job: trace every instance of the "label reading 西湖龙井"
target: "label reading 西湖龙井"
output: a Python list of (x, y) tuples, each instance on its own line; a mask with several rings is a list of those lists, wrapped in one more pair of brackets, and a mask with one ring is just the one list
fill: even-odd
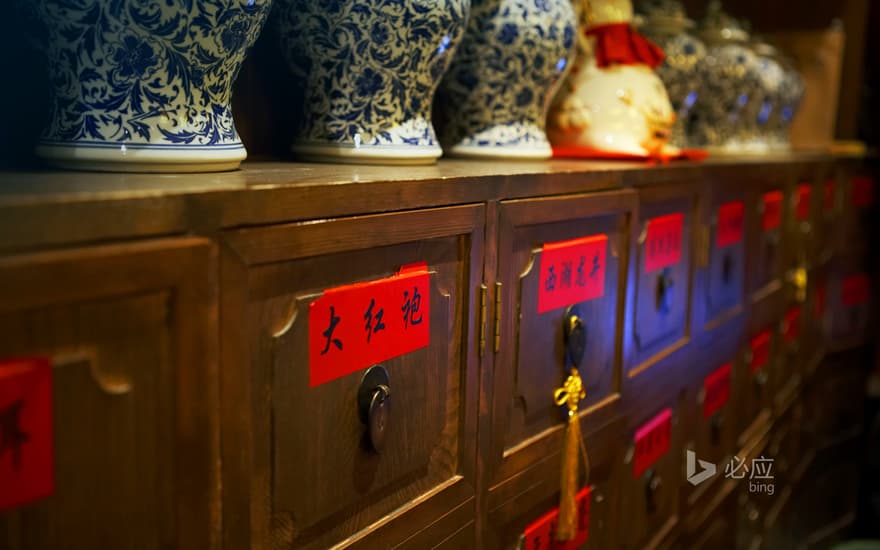
[(603, 296), (604, 288), (607, 236), (601, 234), (571, 240), (544, 244), (541, 251), (539, 276), (540, 275), (537, 310), (542, 313)]
[(428, 346), (430, 338), (430, 304), (429, 273), (425, 263), (404, 266), (396, 275), (382, 279), (343, 286), (327, 290), (309, 305), (309, 358), (310, 386), (314, 387), (381, 362)]

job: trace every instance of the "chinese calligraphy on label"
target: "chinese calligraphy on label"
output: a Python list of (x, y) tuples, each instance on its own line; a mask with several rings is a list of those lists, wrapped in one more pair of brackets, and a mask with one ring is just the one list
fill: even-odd
[(739, 242), (742, 240), (744, 220), (744, 201), (735, 201), (722, 204), (718, 210), (718, 222), (716, 234), (716, 247), (721, 248), (726, 247)]
[(705, 419), (711, 417), (716, 411), (720, 410), (729, 399), (730, 391), (730, 379), (731, 365), (728, 363), (723, 365), (707, 376), (704, 382), (704, 394), (703, 411)]
[(812, 192), (810, 184), (798, 184), (796, 199), (796, 218), (799, 220), (808, 220), (810, 216), (811, 204), (811, 194)]
[(540, 286), (538, 294), (538, 314), (602, 296), (604, 292), (604, 288), (607, 236), (603, 234), (566, 241), (545, 244), (542, 248), (540, 263)]
[(633, 476), (637, 478), (666, 453), (670, 445), (672, 433), (672, 410), (667, 408), (651, 419), (636, 431), (634, 439)]
[(309, 305), (309, 351), (310, 385), (314, 387), (381, 362), (427, 346), (430, 338), (430, 323), (429, 274), (425, 263), (403, 267), (398, 274), (388, 278), (329, 289), (319, 298)]
[(766, 232), (776, 229), (781, 225), (782, 219), (783, 192), (777, 191), (768, 192), (763, 195), (762, 230)]
[(0, 360), (0, 489), (0, 511), (19, 506), (50, 495), (54, 488), (51, 379), (51, 368), (48, 359), (35, 359)]
[(646, 230), (644, 271), (649, 273), (678, 263), (681, 259), (684, 215), (680, 213), (650, 219), (647, 224)]
[(768, 330), (764, 330), (751, 339), (750, 344), (751, 354), (749, 364), (750, 370), (753, 374), (762, 368), (768, 363), (770, 355), (771, 337), (771, 332)]

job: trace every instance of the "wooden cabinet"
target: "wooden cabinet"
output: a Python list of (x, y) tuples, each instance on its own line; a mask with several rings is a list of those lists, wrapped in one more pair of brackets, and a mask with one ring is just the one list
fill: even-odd
[[(497, 259), (498, 271), (493, 291), (498, 325), (491, 382), (491, 403), (490, 453), (486, 460), (489, 515), (488, 540), (505, 540), (510, 538), (510, 522), (520, 518), (504, 512), (505, 500), (515, 497), (517, 508), (526, 510), (559, 491), (559, 458), (566, 418), (554, 400), (554, 391), (561, 386), (576, 360), (586, 396), (579, 405), (582, 431), (589, 434), (618, 414), (622, 363), (621, 340), (622, 315), (629, 246), (635, 213), (635, 194), (627, 191), (504, 202), (498, 206)], [(579, 322), (584, 334), (582, 356), (572, 357), (566, 341), (566, 323)], [(535, 478), (542, 477), (549, 481), (536, 491)]]
[[(358, 546), (414, 544), (413, 535), (451, 541), (464, 529), (473, 538), (477, 422), (479, 293), (483, 260), (482, 231), (485, 221), (485, 206), (474, 205), (236, 230), (223, 234), (221, 331), (224, 437), (224, 542), (227, 547), (264, 547), (274, 545), (321, 548), (344, 542)], [(320, 349), (310, 341), (311, 307), (332, 288), (393, 276), (402, 266), (424, 261), (429, 279), (423, 300), (431, 309), (422, 312), (429, 327), (429, 343), (415, 351), (383, 361), (390, 396), (385, 422), (385, 446), (378, 451), (372, 446), (357, 404), (365, 368), (338, 367), (346, 374), (315, 384), (312, 368)], [(338, 305), (338, 324), (351, 323), (363, 329), (348, 333), (352, 338), (383, 338), (377, 318), (390, 325), (403, 313), (404, 296), (378, 296), (372, 320), (365, 304)], [(330, 353), (339, 353), (356, 341), (331, 340)], [(398, 331), (388, 337), (407, 338)]]
[[(0, 547), (18, 550), (50, 548), (448, 548), (453, 549), (758, 548), (818, 547), (844, 534), (852, 519), (855, 444), (862, 429), (861, 409), (872, 314), (872, 264), (868, 262), (874, 167), (862, 161), (793, 154), (770, 158), (722, 159), (654, 166), (563, 160), (499, 164), (444, 160), (431, 167), (368, 167), (254, 162), (233, 173), (183, 176), (9, 173), (10, 185), (0, 186), (0, 357), (48, 356), (53, 374), (55, 492), (46, 499), (0, 513)], [(579, 464), (578, 543), (554, 544), (567, 416), (555, 394), (576, 364), (585, 391), (577, 416), (590, 466)], [(757, 458), (773, 460), (774, 487), (752, 488), (748, 474)], [(745, 477), (728, 476), (733, 459), (748, 466)], [(0, 444), (0, 467), (10, 453)]]
[(43, 356), (51, 359), (55, 488), (51, 497), (0, 515), (0, 546), (14, 550), (54, 548), (220, 548), (220, 492), (216, 309), (217, 292), (215, 247), (203, 238), (179, 238), (7, 256), (0, 260), (0, 356)]

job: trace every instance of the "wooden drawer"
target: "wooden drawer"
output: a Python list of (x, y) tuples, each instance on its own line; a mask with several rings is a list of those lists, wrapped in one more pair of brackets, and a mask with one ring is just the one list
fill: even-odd
[[(221, 329), (223, 352), (225, 546), (235, 548), (276, 546), (322, 548), (337, 544), (364, 546), (473, 541), (479, 339), (477, 335), (485, 206), (475, 205), (243, 229), (223, 235), (227, 251), (222, 258)], [(369, 436), (363, 405), (369, 406), (381, 384), (390, 390), (384, 421), (376, 424), (385, 446)], [(364, 371), (376, 361), (387, 371), (388, 382), (366, 380)], [(416, 271), (412, 293), (393, 281)]]
[(864, 341), (871, 317), (872, 289), (872, 282), (866, 270), (867, 266), (861, 257), (845, 256), (836, 258), (833, 264), (828, 290), (827, 305), (830, 309), (830, 330), (831, 348), (838, 349), (858, 346)]
[[(52, 411), (55, 486), (53, 494), (44, 500), (0, 514), (0, 543), (10, 550), (56, 548), (219, 548), (220, 503), (216, 313), (216, 250), (206, 239), (182, 238), (7, 257), (0, 260), (0, 356), (47, 356), (52, 362)], [(30, 451), (25, 441), (21, 456), (28, 461)]]
[(752, 294), (752, 300), (756, 302), (779, 287), (783, 281), (785, 236), (784, 225), (786, 205), (785, 188), (781, 185), (765, 185), (748, 194), (748, 208), (746, 214), (747, 246), (749, 262), (749, 288)]
[(700, 276), (699, 297), (696, 309), (702, 312), (703, 326), (704, 330), (714, 330), (733, 317), (743, 311), (743, 298), (745, 287), (746, 259), (745, 230), (746, 193), (742, 188), (731, 186), (723, 186), (719, 185), (712, 190), (710, 203), (707, 214), (706, 246), (708, 252)]
[(824, 179), (819, 182), (818, 187), (819, 195), (817, 210), (817, 262), (821, 264), (829, 260), (838, 248), (840, 240), (842, 215), (841, 185), (837, 177), (838, 173), (833, 170), (827, 170)]
[(691, 531), (685, 539), (680, 547), (692, 550), (732, 550), (736, 548), (736, 540), (737, 536), (736, 525), (737, 514), (735, 492), (730, 492), (725, 495), (723, 491), (716, 491), (716, 496), (722, 497), (720, 502), (713, 502), (708, 510), (700, 510), (699, 513), (705, 518), (703, 522)]
[(787, 240), (790, 244), (788, 248), (788, 269), (795, 269), (799, 267), (807, 268), (814, 260), (814, 251), (817, 229), (815, 221), (816, 206), (818, 201), (816, 185), (812, 175), (799, 179), (792, 187), (789, 203), (788, 232)]
[[(585, 350), (578, 366), (586, 397), (580, 403), (580, 414), (586, 433), (607, 423), (618, 409), (621, 368), (621, 330), (627, 260), (636, 194), (629, 192), (614, 192), (502, 203), (499, 208), (498, 229), (498, 285), (495, 290), (500, 318), (491, 393), (483, 394), (492, 397), (491, 446), (488, 463), (490, 493), (505, 483), (523, 483), (517, 473), (559, 451), (565, 419), (562, 408), (554, 402), (554, 391), (563, 384), (572, 366), (566, 346), (565, 326), (576, 316), (585, 333)], [(556, 480), (556, 473), (546, 474)]]
[[(620, 449), (616, 444), (623, 426), (620, 418), (596, 432), (586, 435), (584, 439), (590, 460), (589, 479), (585, 479), (582, 472), (583, 487), (589, 486), (588, 504), (583, 512), (586, 518), (586, 534), (580, 545), (570, 541), (563, 543), (555, 540), (556, 518), (553, 513), (558, 513), (560, 481), (560, 454), (550, 454), (549, 458), (521, 472), (519, 476), (528, 481), (518, 485), (508, 483), (492, 493), (489, 504), (489, 520), (491, 528), (486, 534), (483, 546), (487, 548), (519, 548), (526, 550), (537, 548), (578, 548), (582, 550), (616, 548), (618, 535), (619, 487), (625, 471)], [(558, 546), (544, 546), (553, 540)], [(561, 438), (555, 442), (561, 447)]]
[(855, 167), (842, 170), (840, 191), (841, 197), (842, 209), (846, 214), (841, 221), (841, 243), (840, 252), (858, 254), (864, 251), (868, 243), (867, 236), (875, 233), (877, 225), (875, 216), (880, 192), (877, 182), (877, 176), (862, 168)]
[(631, 375), (636, 374), (655, 359), (684, 344), (689, 334), (691, 274), (691, 238), (696, 209), (696, 198), (689, 187), (670, 186), (640, 190), (640, 215), (639, 238), (634, 244), (633, 320), (633, 343), (631, 356), (628, 360)]
[[(731, 400), (732, 386), (732, 373), (735, 361), (732, 350), (728, 353), (718, 353), (719, 357), (730, 357), (729, 361), (717, 363), (717, 367), (705, 377), (695, 399), (691, 403), (692, 408), (690, 416), (693, 429), (690, 433), (691, 440), (688, 449), (694, 452), (695, 460), (704, 460), (716, 465), (717, 474), (710, 479), (695, 486), (686, 480), (683, 485), (686, 496), (686, 504), (691, 509), (699, 502), (709, 500), (723, 480), (723, 469), (737, 450), (737, 417), (735, 413), (735, 402)], [(697, 466), (694, 471), (698, 474), (702, 469)]]
[[(630, 434), (629, 448), (626, 458), (627, 469), (621, 488), (621, 518), (627, 518), (620, 534), (620, 547), (638, 549), (663, 547), (678, 525), (680, 509), (680, 491), (684, 469), (682, 447), (682, 424), (677, 412), (681, 407), (682, 396), (674, 401), (667, 401), (667, 407), (656, 409), (649, 415), (640, 415), (633, 419), (640, 422)], [(627, 445), (623, 440), (619, 445)]]
[(860, 356), (858, 351), (829, 356), (824, 365), (806, 387), (804, 402), (806, 423), (810, 426), (815, 447), (821, 449), (843, 439), (854, 437), (862, 430), (866, 384), (866, 374), (861, 367), (865, 361), (865, 357)]
[(755, 422), (766, 423), (773, 408), (775, 396), (790, 378), (791, 373), (782, 357), (781, 340), (778, 336), (777, 329), (782, 293), (779, 292), (754, 305), (748, 333), (739, 359), (733, 363), (733, 372), (734, 394), (738, 410), (736, 431), (740, 435), (745, 435)]

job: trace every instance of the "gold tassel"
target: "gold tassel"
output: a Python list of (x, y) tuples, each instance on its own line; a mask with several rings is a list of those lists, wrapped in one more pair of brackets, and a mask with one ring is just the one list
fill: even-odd
[(564, 438), (561, 477), (561, 489), (556, 539), (560, 541), (567, 541), (575, 539), (577, 534), (577, 522), (578, 518), (576, 497), (578, 490), (578, 456), (579, 452), (583, 453), (587, 470), (589, 465), (581, 434), (579, 418), (577, 411), (578, 402), (586, 396), (577, 368), (572, 368), (570, 374), (561, 388), (554, 391), (554, 401), (558, 406), (567, 405), (568, 409), (568, 418)]

